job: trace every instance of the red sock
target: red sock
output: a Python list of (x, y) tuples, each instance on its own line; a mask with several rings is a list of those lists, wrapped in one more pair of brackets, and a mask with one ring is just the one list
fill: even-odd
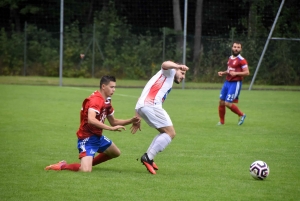
[(103, 153), (98, 153), (100, 154), (96, 156), (93, 160), (92, 166), (93, 165), (94, 166), (101, 163), (111, 159), (113, 158)]
[(225, 105), (219, 105), (218, 111), (219, 110), (220, 123), (224, 124), (225, 120), (225, 114), (226, 110)]
[(236, 105), (232, 104), (230, 110), (239, 116), (243, 116), (243, 114)]
[(61, 169), (64, 170), (68, 170), (77, 172), (79, 169), (81, 165), (78, 163), (75, 163), (71, 164), (67, 164), (62, 166)]

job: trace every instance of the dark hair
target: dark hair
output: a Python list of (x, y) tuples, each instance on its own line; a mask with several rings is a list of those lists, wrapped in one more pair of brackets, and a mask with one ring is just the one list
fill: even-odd
[(107, 75), (103, 76), (100, 80), (100, 89), (103, 84), (108, 85), (110, 81), (111, 82), (116, 82), (116, 78), (114, 76), (109, 76)]
[(240, 44), (242, 48), (242, 43), (239, 41), (234, 41), (232, 44), (232, 48), (233, 46), (233, 44)]

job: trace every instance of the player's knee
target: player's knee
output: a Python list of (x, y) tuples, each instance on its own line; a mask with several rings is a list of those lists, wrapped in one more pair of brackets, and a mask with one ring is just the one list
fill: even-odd
[(110, 154), (109, 154), (111, 158), (115, 158), (120, 156), (121, 155), (121, 151), (117, 148), (115, 148), (114, 151), (110, 152)]
[(121, 155), (121, 151), (118, 149), (114, 154), (114, 158), (119, 157)]
[(90, 170), (85, 170), (81, 172), (88, 172), (88, 173), (92, 172), (91, 168)]
[(80, 171), (83, 172), (92, 172), (92, 167), (80, 167)]
[(225, 101), (221, 100), (219, 101), (219, 105), (223, 106), (224, 104), (225, 106)]
[(225, 106), (229, 108), (231, 108), (232, 104), (233, 103), (225, 102)]
[(166, 133), (173, 139), (175, 138), (176, 134), (176, 132), (174, 131)]
[(175, 130), (173, 126), (170, 126), (166, 127), (158, 129), (159, 132), (161, 133), (165, 133), (169, 135), (172, 139), (176, 136), (176, 134)]

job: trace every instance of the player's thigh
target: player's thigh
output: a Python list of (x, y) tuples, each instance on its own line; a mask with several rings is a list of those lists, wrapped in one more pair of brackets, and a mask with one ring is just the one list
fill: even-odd
[(79, 155), (79, 159), (88, 156), (94, 157), (95, 153), (97, 152), (101, 153), (108, 149), (111, 146), (112, 142), (110, 139), (103, 135), (101, 136), (99, 136), (94, 135), (84, 139), (78, 139), (78, 145)]
[(94, 135), (84, 139), (78, 139), (78, 142), (77, 147), (79, 151), (79, 159), (83, 158), (84, 157), (89, 156), (93, 157), (95, 153), (96, 153), (99, 148), (100, 141), (100, 137)]
[(219, 97), (221, 101), (225, 101), (226, 98), (228, 93), (228, 87), (229, 83), (226, 81), (225, 81), (220, 92), (220, 93)]
[(113, 143), (109, 138), (103, 135), (102, 135), (100, 139), (98, 144), (98, 148), (97, 152), (102, 153), (100, 152), (105, 152)]
[(103, 152), (113, 158), (120, 156), (121, 153), (118, 147), (112, 142), (112, 144)]
[(143, 118), (148, 125), (156, 129), (171, 126), (173, 126), (171, 119), (167, 112), (161, 107), (145, 107), (138, 109), (138, 111), (139, 115)]
[(175, 130), (173, 126), (168, 126), (166, 127), (158, 128), (157, 130), (161, 133), (165, 133), (169, 135), (172, 139), (174, 138), (176, 134)]
[(235, 82), (232, 82), (229, 87), (227, 96), (225, 101), (228, 102), (232, 103), (235, 100), (239, 98), (239, 96), (241, 88), (241, 82), (239, 81)]
[(93, 156), (84, 156), (86, 157), (82, 157), (81, 160), (81, 165), (79, 170), (83, 172), (91, 172), (92, 170), (92, 168)]

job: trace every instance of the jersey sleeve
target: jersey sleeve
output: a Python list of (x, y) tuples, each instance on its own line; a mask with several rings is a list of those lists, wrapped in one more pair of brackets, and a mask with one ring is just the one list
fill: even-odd
[(110, 103), (107, 107), (107, 116), (110, 116), (114, 114), (114, 109), (112, 105)]
[(91, 98), (89, 102), (89, 108), (87, 109), (91, 109), (93, 110), (98, 114), (100, 114), (101, 109), (103, 106), (104, 105), (100, 103), (102, 102), (96, 99), (98, 98)]
[(174, 76), (176, 72), (176, 70), (174, 69), (170, 69), (164, 70), (162, 67), (161, 71), (162, 69), (162, 74), (167, 77), (174, 77)]
[(246, 60), (247, 59), (243, 59), (242, 61), (241, 59), (240, 65), (242, 69), (245, 68), (249, 67), (248, 66), (248, 64)]

